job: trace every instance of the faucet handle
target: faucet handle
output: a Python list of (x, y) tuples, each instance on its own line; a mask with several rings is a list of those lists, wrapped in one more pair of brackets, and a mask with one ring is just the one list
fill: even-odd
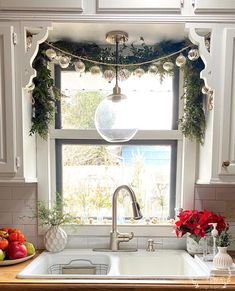
[(161, 244), (162, 246), (162, 242), (154, 242), (154, 240), (152, 239), (148, 239), (147, 244), (147, 246), (146, 251), (150, 252), (154, 252), (155, 250), (155, 249), (154, 245)]
[(132, 239), (133, 239), (134, 235), (134, 233), (132, 232), (130, 233), (119, 233), (118, 235), (118, 239), (121, 243), (121, 241), (123, 242), (127, 242)]

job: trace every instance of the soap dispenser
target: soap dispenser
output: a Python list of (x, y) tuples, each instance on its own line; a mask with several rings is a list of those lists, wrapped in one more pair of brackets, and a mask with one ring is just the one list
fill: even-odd
[(216, 227), (217, 227), (217, 223), (210, 223), (208, 224), (212, 226), (212, 229), (210, 233), (210, 235), (206, 236), (204, 241), (203, 256), (203, 260), (206, 261), (212, 261), (216, 254), (216, 240), (218, 235), (218, 231)]

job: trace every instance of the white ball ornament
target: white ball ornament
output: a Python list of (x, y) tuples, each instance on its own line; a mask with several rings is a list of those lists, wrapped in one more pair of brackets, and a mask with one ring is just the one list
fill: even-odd
[(186, 61), (186, 58), (182, 53), (177, 57), (175, 62), (178, 67), (181, 67), (185, 65)]
[(203, 86), (201, 90), (202, 93), (206, 95), (209, 93), (210, 89), (211, 88), (207, 88), (206, 86)]
[(80, 60), (74, 63), (74, 65), (75, 71), (81, 74), (82, 73), (85, 71), (85, 64)]
[(59, 60), (59, 64), (61, 68), (67, 68), (68, 67), (70, 62), (70, 58), (66, 56), (61, 56)]
[(152, 75), (156, 75), (158, 71), (158, 69), (156, 65), (155, 64), (151, 64), (153, 65), (150, 65), (148, 69), (148, 73)]
[(145, 71), (141, 68), (138, 68), (134, 71), (134, 75), (140, 78), (141, 77), (144, 75)]
[(171, 62), (165, 62), (163, 65), (163, 69), (168, 72), (172, 71), (174, 67), (174, 64)]
[(103, 73), (104, 79), (108, 81), (110, 84), (111, 82), (115, 76), (115, 72), (113, 70), (109, 69), (105, 70)]
[(188, 56), (189, 60), (194, 61), (198, 59), (200, 55), (199, 56), (199, 52), (198, 49), (192, 49), (188, 52)]
[(128, 79), (130, 77), (131, 73), (129, 70), (124, 68), (125, 69), (121, 69), (118, 73), (118, 77), (120, 81), (124, 81)]
[(55, 59), (57, 55), (55, 50), (51, 48), (50, 48), (46, 50), (46, 56), (51, 60)]
[(95, 65), (91, 67), (90, 70), (91, 74), (95, 76), (97, 76), (101, 74), (101, 70), (99, 66)]

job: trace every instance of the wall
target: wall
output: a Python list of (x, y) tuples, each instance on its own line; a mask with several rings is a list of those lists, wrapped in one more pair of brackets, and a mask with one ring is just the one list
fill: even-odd
[[(33, 216), (36, 210), (37, 192), (37, 183), (15, 183), (11, 184), (7, 183), (0, 183), (0, 227), (8, 227), (19, 228), (25, 235), (27, 240), (32, 242), (39, 248), (43, 248), (43, 243), (42, 236), (38, 236), (37, 220)], [(195, 209), (202, 210), (204, 208), (225, 216), (230, 224), (230, 228), (235, 238), (235, 185), (221, 185), (195, 185)], [(107, 231), (107, 236), (101, 236), (97, 234), (89, 235), (79, 235), (79, 230), (77, 235), (70, 235), (68, 241), (68, 247), (73, 248), (84, 248), (107, 247), (109, 243), (109, 236)], [(178, 239), (172, 236), (172, 232), (161, 235), (161, 237), (157, 236), (159, 233), (159, 229), (154, 229), (156, 235), (150, 236), (156, 241), (162, 243), (158, 248), (176, 248), (185, 249), (185, 239)], [(145, 248), (149, 236), (143, 234), (136, 236), (133, 240), (128, 243), (128, 247)], [(231, 247), (235, 250), (235, 245)]]

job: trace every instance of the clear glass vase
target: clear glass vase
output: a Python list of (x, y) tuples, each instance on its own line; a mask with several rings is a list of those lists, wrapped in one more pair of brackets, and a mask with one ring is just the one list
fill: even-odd
[(196, 241), (192, 238), (191, 238), (189, 234), (187, 234), (186, 245), (187, 251), (192, 255), (199, 254), (203, 254), (203, 250), (204, 242), (202, 238), (197, 242), (198, 241)]

